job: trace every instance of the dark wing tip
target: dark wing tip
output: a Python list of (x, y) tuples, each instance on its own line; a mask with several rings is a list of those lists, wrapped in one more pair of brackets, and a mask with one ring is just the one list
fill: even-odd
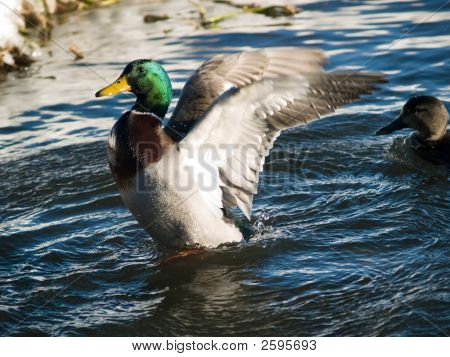
[(354, 80), (358, 82), (377, 83), (387, 83), (389, 82), (386, 75), (384, 73), (370, 72), (340, 72), (337, 74), (345, 76), (349, 81)]
[(355, 92), (355, 94), (358, 93), (358, 97), (362, 95), (369, 94), (379, 89), (379, 85), (389, 82), (385, 74), (381, 73), (371, 72), (344, 72), (334, 73), (332, 72), (340, 82), (347, 83), (344, 85), (348, 86), (348, 89), (352, 88)]
[(365, 75), (370, 80), (374, 83), (380, 83), (380, 84), (384, 83), (388, 83), (389, 81), (387, 78), (386, 74), (382, 73), (364, 73), (363, 71), (362, 75)]

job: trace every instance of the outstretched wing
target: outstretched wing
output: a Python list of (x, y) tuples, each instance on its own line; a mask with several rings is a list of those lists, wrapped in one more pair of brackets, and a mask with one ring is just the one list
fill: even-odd
[(181, 149), (193, 152), (200, 156), (196, 162), (206, 162), (214, 167), (210, 175), (216, 175), (217, 189), (213, 192), (221, 191), (220, 201), (216, 198), (217, 207), (227, 206), (231, 207), (238, 206), (246, 216), (250, 218), (253, 195), (257, 192), (259, 177), (264, 161), (281, 130), (306, 123), (333, 111), (344, 104), (354, 101), (363, 94), (371, 93), (375, 88), (375, 84), (384, 81), (382, 75), (376, 74), (324, 73), (318, 70), (314, 73), (303, 74), (293, 78), (282, 77), (275, 79), (266, 79), (242, 88), (229, 91), (216, 101), (198, 122), (198, 123), (179, 145)]
[(184, 87), (174, 112), (165, 128), (166, 133), (177, 141), (182, 139), (189, 131), (195, 121), (203, 115), (213, 102), (217, 98), (226, 91), (232, 88), (241, 88), (260, 80), (268, 78), (275, 78), (281, 76), (294, 76), (302, 73), (317, 72), (322, 70), (322, 63), (326, 60), (323, 52), (315, 49), (301, 48), (269, 48), (264, 50), (243, 52), (230, 55), (216, 55), (202, 64), (195, 72), (186, 83)]

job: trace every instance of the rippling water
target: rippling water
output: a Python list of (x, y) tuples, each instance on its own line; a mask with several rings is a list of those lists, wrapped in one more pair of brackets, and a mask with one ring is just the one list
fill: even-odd
[[(446, 171), (416, 159), (405, 143), (406, 131), (394, 136), (376, 137), (372, 134), (396, 115), (401, 105), (411, 94), (428, 93), (449, 103), (450, 6), (444, 1), (298, 1), (303, 11), (294, 17), (273, 19), (253, 14), (241, 15), (221, 23), (218, 30), (195, 29), (193, 8), (180, 1), (146, 4), (134, 1), (61, 19), (53, 38), (28, 76), (0, 84), (0, 334), (8, 335), (450, 335), (450, 196)], [(107, 133), (120, 113), (133, 103), (131, 95), (94, 101), (93, 93), (117, 76), (127, 61), (148, 56), (162, 61), (174, 82), (176, 96), (192, 69), (213, 54), (280, 45), (322, 47), (330, 58), (329, 69), (382, 71), (388, 74), (390, 83), (374, 94), (322, 120), (289, 131), (280, 137), (268, 162), (259, 194), (255, 199), (254, 224), (259, 233), (246, 243), (194, 256), (166, 261), (174, 253), (160, 248), (141, 229), (121, 201), (106, 163), (105, 150)], [(145, 25), (141, 17), (144, 12), (173, 14), (170, 20)], [(85, 63), (75, 63), (64, 49), (74, 42), (85, 52)], [(205, 2), (209, 15), (233, 11), (230, 7)]]

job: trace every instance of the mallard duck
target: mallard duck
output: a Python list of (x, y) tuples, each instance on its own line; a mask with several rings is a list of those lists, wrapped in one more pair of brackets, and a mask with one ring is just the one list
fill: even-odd
[(416, 130), (411, 137), (411, 148), (422, 158), (432, 163), (437, 164), (450, 165), (450, 133), (447, 129), (448, 120), (449, 116), (444, 104), (438, 98), (431, 96), (412, 96), (401, 109), (400, 116), (387, 126), (377, 131), (375, 135), (385, 135), (401, 129), (408, 128)]
[(107, 148), (109, 164), (123, 200), (140, 224), (155, 241), (168, 246), (197, 246), (216, 247), (224, 243), (240, 242), (243, 236), (228, 213), (231, 208), (238, 207), (249, 220), (251, 215), (253, 195), (257, 193), (259, 175), (263, 168), (264, 160), (282, 130), (307, 123), (335, 110), (339, 107), (373, 91), (376, 84), (384, 81), (382, 75), (369, 73), (327, 73), (323, 70), (324, 54), (320, 50), (301, 48), (272, 48), (229, 55), (217, 55), (203, 63), (187, 81), (174, 111), (166, 126), (161, 125), (172, 98), (171, 81), (160, 63), (149, 59), (136, 60), (128, 64), (115, 82), (96, 93), (97, 98), (127, 91), (136, 94), (136, 102), (130, 111), (125, 112), (111, 129)]

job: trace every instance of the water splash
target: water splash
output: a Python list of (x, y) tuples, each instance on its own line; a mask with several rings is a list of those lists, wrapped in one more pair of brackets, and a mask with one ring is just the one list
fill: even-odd
[(253, 228), (255, 232), (254, 236), (255, 235), (260, 234), (271, 230), (272, 227), (268, 224), (269, 218), (270, 220), (270, 216), (264, 209), (253, 224)]

